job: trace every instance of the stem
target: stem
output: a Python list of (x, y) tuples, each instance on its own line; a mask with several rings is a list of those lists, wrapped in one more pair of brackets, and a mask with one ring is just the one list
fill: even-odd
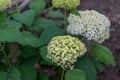
[(2, 24), (3, 25), (6, 19), (6, 13), (4, 12), (0, 12), (0, 28)]
[(17, 64), (19, 64), (16, 56), (12, 48), (10, 50), (10, 54), (12, 55), (15, 60)]
[(61, 80), (64, 80), (64, 69), (62, 69)]
[(20, 10), (24, 9), (27, 5), (28, 4), (33, 0), (24, 0), (24, 2), (19, 6)]
[[(2, 51), (2, 52), (4, 56), (4, 57), (9, 65), (10, 66), (12, 66), (9, 59), (4, 50), (4, 46), (2, 46), (1, 42), (0, 44), (0, 49), (1, 47), (0, 51)], [(5, 43), (4, 42), (4, 44), (5, 44)]]
[(64, 10), (64, 27), (66, 30), (67, 22), (67, 10)]
[(19, 14), (20, 12), (18, 4), (18, 1), (16, 0), (15, 4), (17, 9), (16, 9), (18, 12)]

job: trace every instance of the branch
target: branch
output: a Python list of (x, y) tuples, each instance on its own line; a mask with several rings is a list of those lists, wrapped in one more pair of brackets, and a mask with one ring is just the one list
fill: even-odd
[(26, 5), (27, 5), (33, 0), (23, 0), (25, 1), (21, 4), (20, 4), (19, 8), (22, 9), (26, 7)]

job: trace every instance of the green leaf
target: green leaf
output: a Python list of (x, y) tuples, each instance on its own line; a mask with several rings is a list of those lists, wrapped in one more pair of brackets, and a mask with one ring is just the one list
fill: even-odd
[(49, 80), (49, 79), (44, 73), (40, 72), (39, 75), (39, 80)]
[[(31, 34), (30, 32), (25, 31), (21, 33), (22, 35), (21, 39), (23, 39), (22, 43), (21, 41), (20, 43), (25, 46), (29, 45), (33, 47), (38, 47), (44, 44), (41, 39), (38, 38)], [(24, 42), (23, 43), (23, 41), (24, 41)]]
[(29, 7), (35, 11), (37, 13), (41, 12), (43, 9), (44, 11), (44, 9), (46, 5), (45, 1), (43, 0), (35, 0), (31, 2), (29, 6)]
[[(5, 41), (14, 42), (18, 41), (19, 37), (20, 36), (21, 36), (20, 32), (19, 31), (20, 26), (21, 28), (21, 24), (18, 23), (13, 21), (8, 21), (4, 26), (0, 27), (0, 32), (1, 36), (0, 37), (0, 41)], [(21, 40), (21, 39), (20, 38), (20, 40)]]
[(7, 80), (7, 73), (2, 71), (1, 73), (0, 71), (0, 80)]
[(60, 12), (62, 11), (58, 10), (55, 11), (51, 9), (47, 14), (48, 17), (57, 18), (64, 18), (64, 15)]
[(5, 63), (0, 62), (0, 71), (5, 70), (8, 68), (7, 65), (3, 64)]
[(37, 73), (33, 66), (22, 64), (24, 65), (20, 66), (21, 78), (21, 80), (36, 80), (37, 74)]
[[(56, 28), (52, 28), (46, 29), (46, 30), (42, 32), (40, 37), (45, 44), (46, 42), (46, 44), (50, 42), (52, 38), (56, 36), (60, 36), (64, 35), (64, 31), (57, 27)], [(46, 38), (46, 36), (47, 36), (47, 37)]]
[(43, 45), (42, 41), (38, 38), (33, 35), (29, 32), (25, 31), (21, 32), (19, 30), (21, 26), (19, 23), (12, 21), (8, 21), (4, 26), (0, 27), (0, 35), (1, 33), (0, 39), (1, 43), (2, 41), (5, 42), (3, 41), (12, 42), (16, 42), (24, 46), (30, 45), (30, 46), (34, 47), (38, 47), (42, 45)]
[(14, 68), (13, 68), (9, 70), (7, 75), (8, 77), (8, 79), (6, 80), (21, 80), (20, 76), (21, 78), (21, 75), (18, 69)]
[(96, 80), (96, 72), (97, 74), (96, 69), (92, 61), (89, 57), (85, 55), (85, 56), (82, 57), (78, 59), (76, 63), (75, 64), (75, 68), (79, 69), (85, 72), (86, 80)]
[(38, 51), (39, 50), (30, 46), (21, 46), (20, 44), (19, 49), (21, 50), (22, 54), (21, 55), (25, 58), (31, 57), (32, 56), (36, 54), (37, 54)]
[(22, 58), (21, 60), (21, 64), (26, 65), (32, 66), (32, 68), (35, 64), (39, 63), (40, 59), (41, 59), (39, 55), (40, 54), (36, 54), (36, 55), (26, 58)]
[(48, 47), (45, 46), (41, 47), (39, 51), (40, 51), (40, 54), (41, 56), (44, 60), (47, 66), (48, 65), (55, 65), (55, 64), (51, 62), (51, 60), (47, 58), (47, 48)]
[(21, 80), (21, 75), (18, 69), (14, 68), (11, 69), (7, 72), (0, 72), (0, 80)]
[(39, 62), (40, 58), (39, 55), (37, 55), (27, 58), (23, 58), (21, 61), (21, 66), (19, 66), (19, 69), (21, 73), (21, 80), (36, 80), (37, 76), (37, 72), (35, 68), (34, 69), (35, 64)]
[(70, 12), (71, 13), (77, 16), (81, 16), (80, 15), (77, 9), (71, 9)]
[(32, 10), (28, 10), (20, 14), (17, 14), (13, 15), (13, 18), (21, 23), (26, 25), (30, 27), (32, 24), (35, 18), (35, 12)]
[(83, 71), (82, 70), (74, 69), (73, 70), (67, 71), (67, 73), (65, 75), (65, 80), (86, 80), (85, 77), (85, 75)]
[(42, 18), (37, 18), (39, 19), (36, 19), (32, 27), (29, 28), (29, 30), (40, 31), (43, 29), (53, 28), (57, 26), (59, 26), (58, 22), (55, 21)]
[(47, 47), (45, 46), (41, 48), (40, 49), (40, 54), (42, 57), (44, 59), (49, 62), (51, 61), (47, 58)]
[(4, 58), (3, 54), (0, 52), (0, 61)]
[(106, 65), (111, 65), (115, 66), (115, 62), (112, 52), (107, 48), (101, 45), (93, 43), (90, 48), (90, 51), (95, 59), (100, 62)]
[(98, 72), (103, 72), (104, 68), (104, 65), (103, 65), (99, 62), (95, 60), (93, 60), (93, 62), (95, 66), (95, 68), (96, 68)]

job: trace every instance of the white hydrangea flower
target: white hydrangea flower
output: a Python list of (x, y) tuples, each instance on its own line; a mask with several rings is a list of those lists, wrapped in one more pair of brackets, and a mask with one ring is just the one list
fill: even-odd
[(67, 28), (67, 32), (70, 34), (75, 35), (81, 35), (85, 37), (89, 40), (93, 40), (99, 43), (102, 43), (104, 40), (109, 38), (110, 32), (109, 33), (110, 22), (108, 18), (102, 14), (101, 14), (94, 10), (87, 10), (85, 11), (79, 11), (80, 16), (78, 16), (71, 14), (70, 15), (68, 18), (69, 24)]
[(47, 57), (53, 61), (51, 62), (53, 62), (57, 64), (62, 67), (62, 68), (66, 70), (67, 69), (72, 69), (73, 67), (74, 62), (76, 62), (77, 58), (83, 55), (84, 55), (85, 51), (86, 53), (86, 48), (84, 43), (83, 43), (78, 39), (74, 37), (68, 36), (56, 36), (58, 37), (54, 37), (48, 45), (48, 52)]
[(2, 11), (10, 7), (11, 7), (11, 5), (12, 1), (10, 0), (0, 0), (0, 11)]

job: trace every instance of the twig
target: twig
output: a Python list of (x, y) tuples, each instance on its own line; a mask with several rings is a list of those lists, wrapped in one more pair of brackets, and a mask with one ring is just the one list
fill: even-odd
[(27, 4), (28, 4), (33, 0), (24, 0), (24, 2), (18, 7), (21, 9), (25, 8)]

